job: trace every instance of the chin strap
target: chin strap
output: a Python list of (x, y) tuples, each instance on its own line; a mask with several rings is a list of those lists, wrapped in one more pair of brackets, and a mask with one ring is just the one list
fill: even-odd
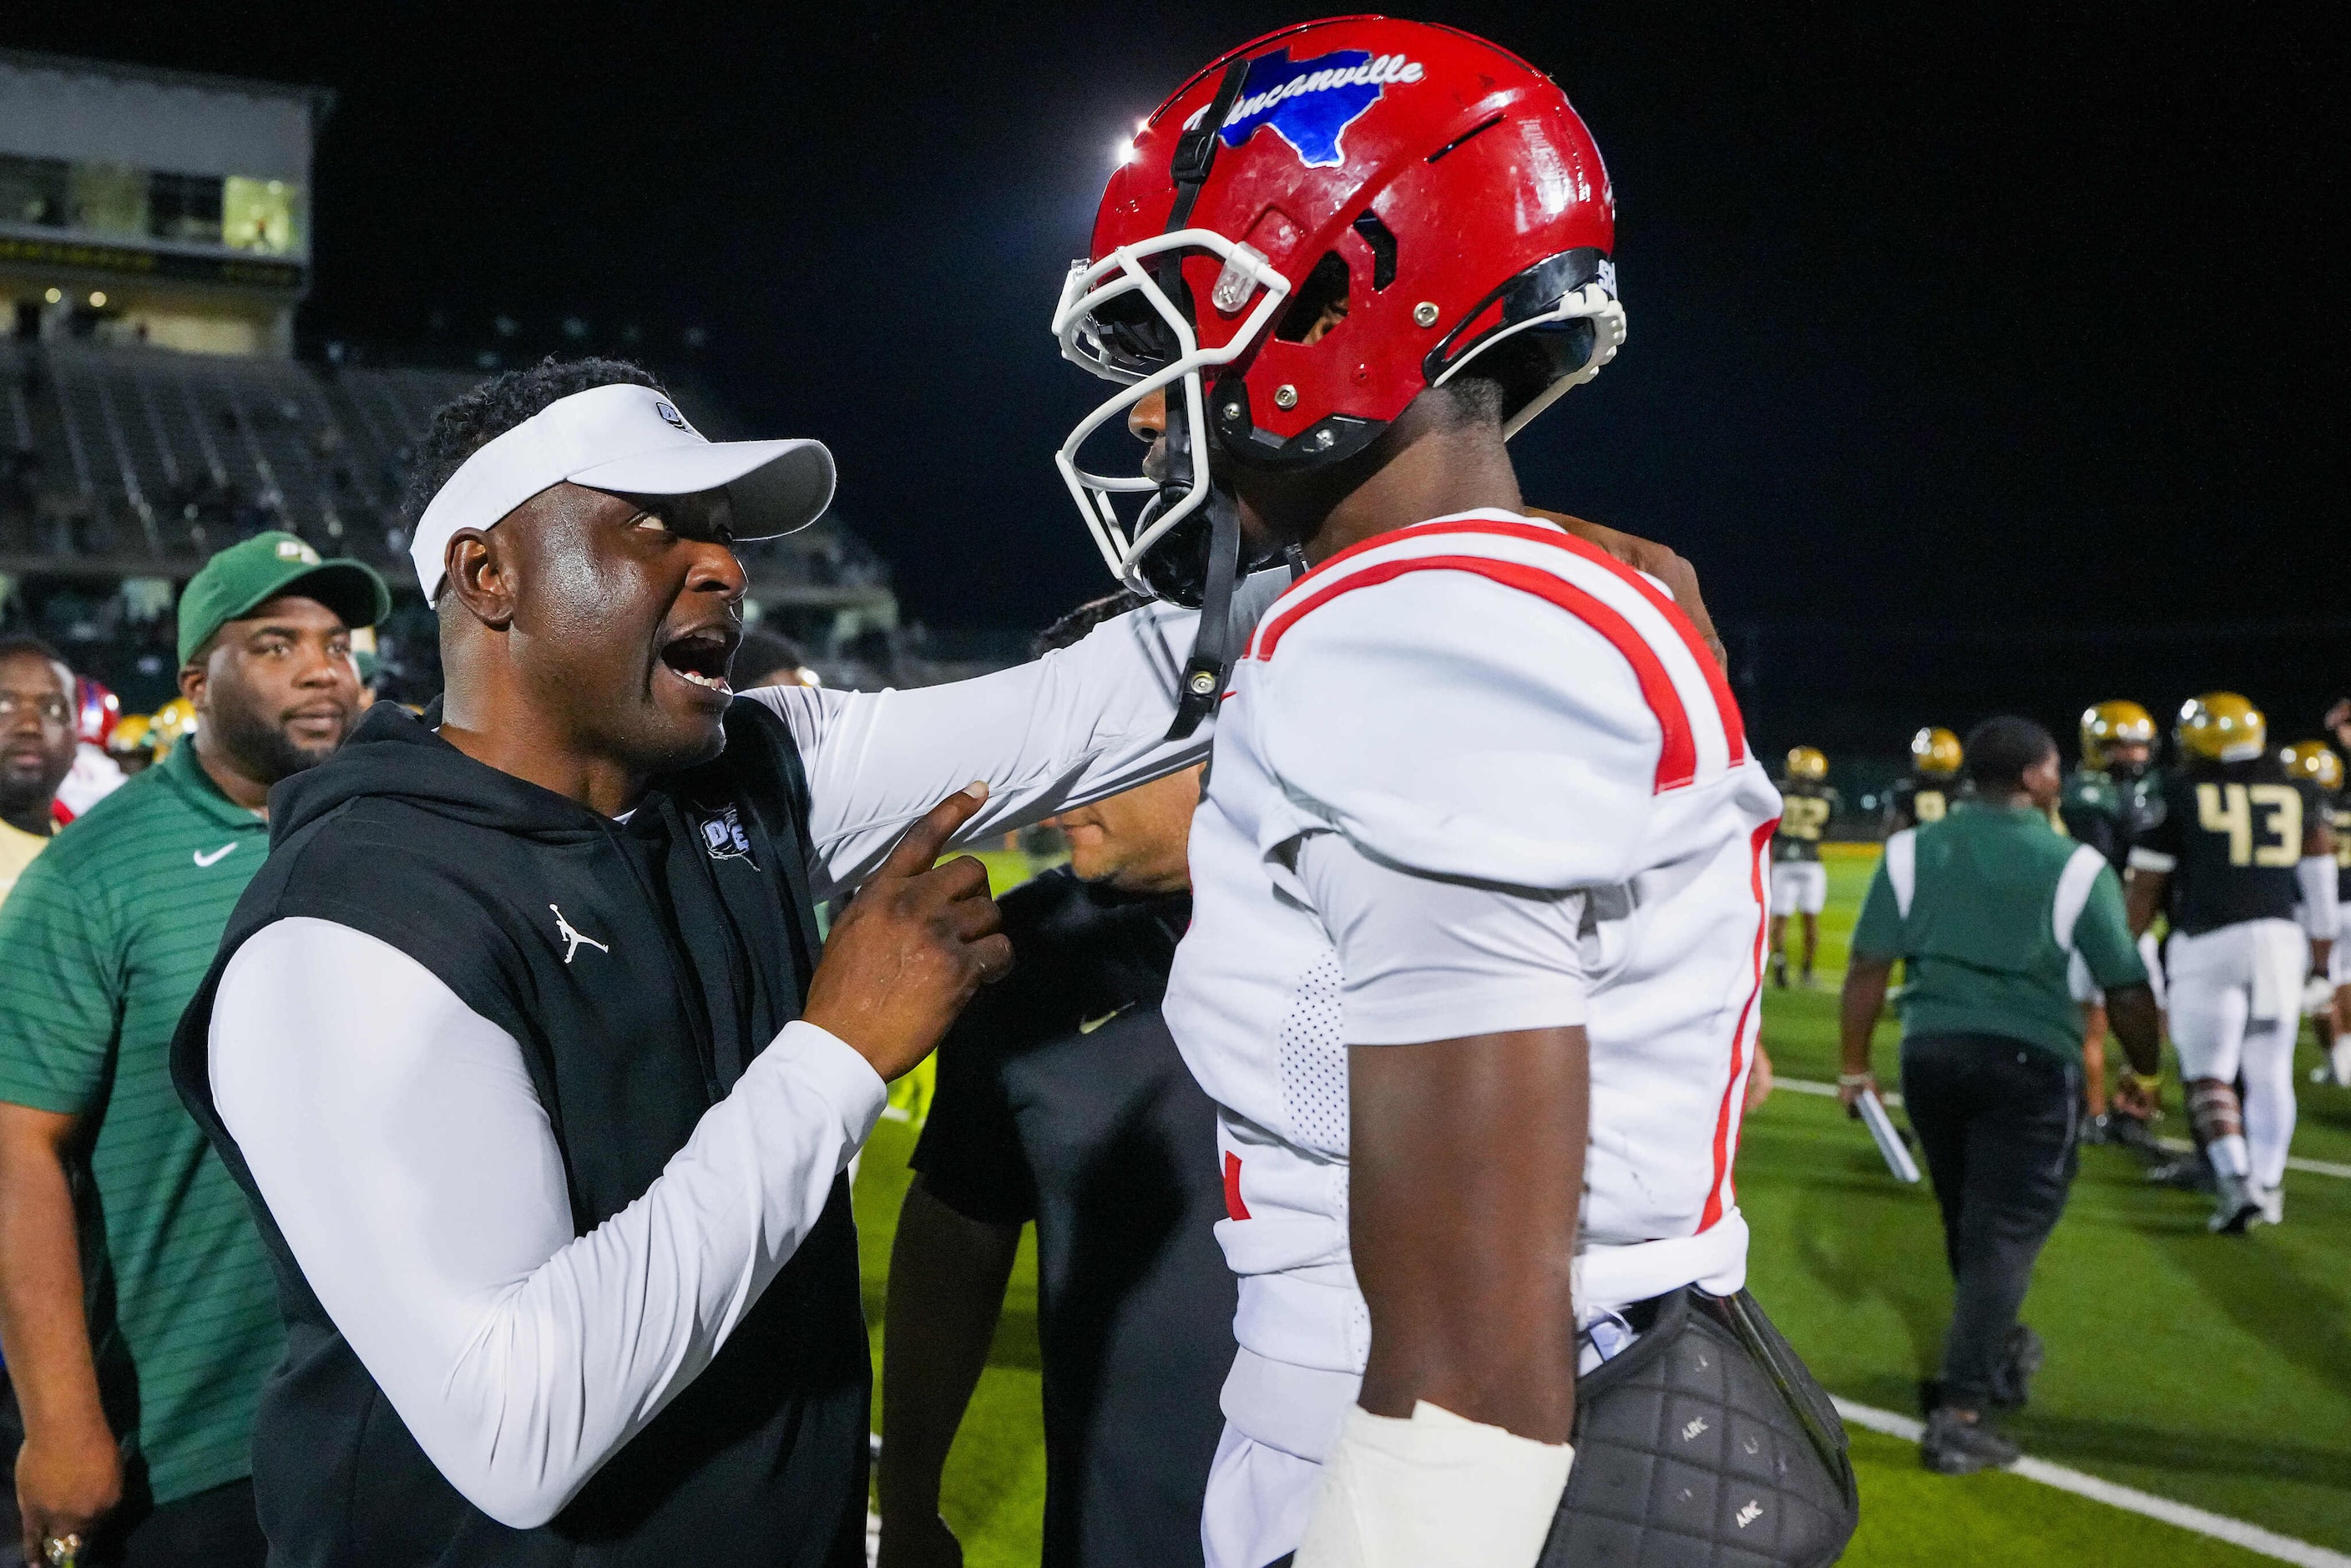
[(1237, 502), (1223, 486), (1214, 486), (1207, 504), (1211, 525), (1207, 566), (1195, 643), (1182, 676), (1177, 710), (1167, 735), (1170, 740), (1188, 737), (1219, 703), (1234, 652), (1231, 602), (1239, 575), (1241, 539)]
[[(1196, 636), (1182, 678), (1177, 708), (1167, 738), (1187, 738), (1218, 705), (1232, 656), (1231, 598), (1239, 572), (1241, 542), (1237, 504), (1224, 486), (1212, 485), (1207, 503), (1211, 526), (1207, 566)], [(1250, 61), (1239, 57), (1228, 65), (1217, 94), (1196, 125), (1182, 133), (1170, 163), (1176, 192), (1166, 231), (1184, 228), (1213, 164), (1219, 133), (1241, 91)], [(1186, 397), (1180, 385), (1170, 388), (1165, 402), (1171, 476), (1179, 464), (1188, 472), (1191, 444)], [(1181, 299), (1181, 259), (1173, 250), (1161, 258), (1158, 282), (1170, 299)]]

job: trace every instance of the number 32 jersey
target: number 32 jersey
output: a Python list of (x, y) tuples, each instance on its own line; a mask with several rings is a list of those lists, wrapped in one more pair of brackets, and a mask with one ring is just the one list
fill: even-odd
[(2166, 779), (2163, 818), (2129, 852), (2132, 866), (2169, 874), (2168, 914), (2173, 929), (2193, 935), (2255, 919), (2294, 919), (2299, 895), (2294, 869), (2303, 857), (2306, 829), (2322, 821), (2323, 800), (2314, 784), (2292, 779), (2273, 755), (2237, 762), (2189, 764)]
[[(1363, 1370), (1370, 1327), (1350, 1258), (1348, 1047), (1457, 1039), (1495, 1027), (1476, 1014), (1481, 990), (1419, 966), (1420, 950), (1459, 951), (1463, 899), (1523, 900), (1523, 921), (1484, 927), (1499, 985), (1522, 967), (1573, 971), (1576, 1007), (1510, 1028), (1583, 1023), (1590, 1042), (1590, 1138), (1574, 1295), (1583, 1312), (1622, 1306), (1696, 1281), (1726, 1291), (1743, 1280), (1747, 1234), (1730, 1186), (1743, 1086), (1756, 1050), (1765, 861), (1780, 798), (1747, 747), (1728, 683), (1687, 622), (1656, 584), (1556, 528), (1507, 513), (1476, 512), (1395, 531), (1341, 554), (1293, 584), (1266, 612), (1232, 677), (1190, 843), (1195, 919), (1179, 949), (1164, 1010), (1187, 1063), (1217, 1105), (1228, 1214), (1217, 1232), (1241, 1285), (1235, 1333), (1242, 1352), (1224, 1407), (1243, 1432), (1312, 1458), (1319, 1443), (1296, 1432), (1297, 1382), (1246, 1376), (1255, 1358), (1349, 1379)], [(1422, 999), (1404, 1030), (1372, 1026), (1383, 971)], [(1336, 853), (1388, 891), (1350, 907), (1319, 874)], [(1332, 1428), (1353, 1389), (1346, 1381), (1311, 1426)]]
[(1791, 779), (1779, 786), (1783, 799), (1783, 815), (1772, 842), (1772, 855), (1775, 862), (1816, 862), (1821, 859), (1820, 843), (1824, 838), (1827, 826), (1841, 806), (1841, 798), (1834, 789), (1809, 779)]

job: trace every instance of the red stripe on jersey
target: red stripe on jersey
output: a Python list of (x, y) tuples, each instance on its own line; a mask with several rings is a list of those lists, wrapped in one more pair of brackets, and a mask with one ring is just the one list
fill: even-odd
[(1481, 556), (1429, 556), (1403, 558), (1365, 567), (1327, 584), (1280, 610), (1259, 632), (1256, 658), (1270, 660), (1288, 629), (1316, 607), (1354, 589), (1381, 584), (1409, 573), (1426, 570), (1454, 570), (1481, 576), (1542, 599), (1579, 619), (1607, 639), (1631, 665), (1643, 695), (1662, 730), (1661, 749), (1652, 787), (1660, 792), (1689, 785), (1696, 776), (1696, 747), (1687, 714), (1679, 693), (1656, 653), (1620, 612), (1583, 590), (1545, 570)]
[(1228, 1151), (1224, 1155), (1223, 1176), (1224, 1199), (1228, 1217), (1235, 1221), (1246, 1221), (1251, 1218), (1241, 1197), (1239, 1182), (1242, 1162), (1238, 1155)]
[(1674, 600), (1648, 578), (1591, 543), (1570, 534), (1555, 534), (1531, 527), (1509, 526), (1509, 531), (1515, 537), (1543, 538), (1543, 541), (1564, 548), (1607, 570), (1639, 591), (1675, 628), (1706, 681), (1724, 727), (1729, 766), (1737, 768), (1745, 761), (1747, 756), (1742, 717), (1722, 666), (1697, 631), (1694, 623)]
[(1768, 912), (1763, 882), (1763, 858), (1780, 821), (1776, 818), (1759, 826), (1750, 837), (1750, 883), (1760, 918), (1753, 950), (1754, 981), (1732, 1037), (1729, 1071), (1717, 1120), (1712, 1143), (1713, 1179), (1698, 1227), (1701, 1233), (1719, 1222), (1731, 1192), (1731, 1166), (1737, 1130), (1743, 1118), (1742, 1068), (1747, 1029), (1762, 989)]
[(1723, 726), (1729, 767), (1741, 766), (1747, 756), (1742, 717), (1722, 667), (1679, 605), (1646, 576), (1592, 544), (1549, 524), (1497, 520), (1463, 520), (1420, 525), (1386, 533), (1340, 551), (1298, 580), (1302, 583), (1364, 552), (1395, 544), (1413, 536), (1482, 534), (1507, 537), (1562, 549), (1595, 564), (1632, 587), (1661, 613), (1688, 650), (1706, 682)]

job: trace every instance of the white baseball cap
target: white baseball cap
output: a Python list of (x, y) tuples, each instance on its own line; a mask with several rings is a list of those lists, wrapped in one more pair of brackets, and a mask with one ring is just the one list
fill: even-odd
[(637, 384), (606, 384), (562, 398), (474, 452), (434, 497), (415, 527), (410, 555), (429, 603), (444, 582), (446, 544), (461, 528), (487, 529), (540, 492), (566, 480), (602, 490), (635, 495), (682, 496), (725, 488), (732, 503), (735, 538), (747, 540), (777, 537), (806, 528), (823, 513), (834, 491), (835, 469), (829, 449), (815, 440), (793, 439), (714, 443), (702, 436), (661, 392)]

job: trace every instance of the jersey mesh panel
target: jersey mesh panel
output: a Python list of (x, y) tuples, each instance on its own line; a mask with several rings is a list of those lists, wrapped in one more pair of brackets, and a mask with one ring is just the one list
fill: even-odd
[(1342, 1026), (1341, 974), (1334, 953), (1319, 960), (1300, 980), (1279, 1037), (1284, 1108), (1297, 1134), (1305, 1144), (1335, 1155), (1345, 1155), (1349, 1145), (1348, 1073)]

